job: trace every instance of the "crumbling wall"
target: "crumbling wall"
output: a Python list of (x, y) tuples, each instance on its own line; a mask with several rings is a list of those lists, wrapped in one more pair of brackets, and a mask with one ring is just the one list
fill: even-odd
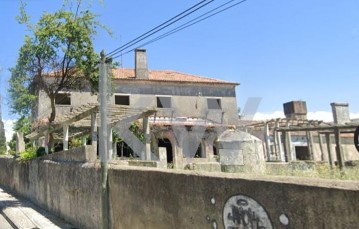
[[(237, 174), (213, 173), (208, 173), (185, 171), (163, 170), (151, 168), (113, 166), (109, 171), (109, 182), (112, 228), (250, 228), (327, 228), (357, 228), (359, 211), (359, 182), (351, 182), (285, 177), (253, 176)], [(0, 184), (5, 186), (30, 199), (80, 228), (99, 228), (100, 208), (99, 170), (98, 165), (66, 162), (59, 163), (47, 160), (35, 160), (25, 163), (18, 163), (13, 158), (0, 157)]]
[(100, 185), (99, 181), (100, 177), (99, 171), (94, 164), (88, 164), (65, 162), (60, 163), (48, 160), (33, 160), (21, 163), (12, 158), (8, 158), (0, 157), (0, 184), (31, 200), (36, 204), (58, 215), (67, 221), (81, 228), (99, 228)]

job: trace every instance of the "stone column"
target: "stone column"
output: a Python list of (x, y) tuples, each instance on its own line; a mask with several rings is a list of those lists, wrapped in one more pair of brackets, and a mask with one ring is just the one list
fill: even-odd
[(345, 164), (342, 150), (341, 146), (341, 142), (340, 131), (337, 127), (335, 130), (335, 137), (336, 147), (336, 151), (337, 159), (339, 167), (341, 170), (345, 169)]
[(86, 135), (83, 135), (82, 138), (82, 144), (84, 147), (85, 145), (86, 147), (87, 141)]
[(92, 142), (91, 144), (94, 148), (95, 151), (97, 148), (97, 127), (96, 112), (92, 112), (91, 117), (91, 142)]
[(49, 145), (48, 147), (49, 139), (49, 133), (47, 132), (43, 133), (45, 134), (45, 141), (44, 139), (45, 147), (45, 153), (48, 154), (49, 154)]
[(266, 151), (267, 161), (270, 161), (271, 152), (270, 145), (269, 131), (269, 127), (267, 121), (265, 124), (265, 129), (264, 133), (265, 141)]
[(25, 144), (23, 134), (22, 132), (16, 132), (16, 155), (20, 155), (18, 154), (25, 151)]
[[(279, 158), (279, 160), (283, 162), (284, 160), (285, 162), (285, 156), (282, 148), (281, 133), (279, 131), (275, 131), (275, 135), (277, 146), (277, 150)], [(275, 125), (277, 130), (278, 127), (279, 129), (279, 120), (277, 120)]]
[(313, 150), (314, 152), (313, 147), (313, 140), (312, 133), (311, 131), (307, 131), (306, 134), (307, 140), (308, 150), (310, 158), (310, 160), (314, 160), (314, 155), (312, 154), (314, 154)]
[(145, 140), (145, 160), (151, 160), (151, 142), (150, 129), (148, 117), (144, 117), (146, 118), (143, 118), (143, 128)]
[(117, 156), (117, 143), (115, 140), (113, 143), (113, 148), (112, 146), (113, 150), (113, 157), (111, 158), (115, 159)]
[(326, 142), (328, 154), (328, 161), (331, 168), (333, 168), (334, 163), (333, 162), (331, 148), (331, 141), (330, 134), (328, 133), (325, 134), (326, 138)]
[(109, 160), (114, 158), (113, 149), (113, 133), (112, 128), (109, 128), (108, 133), (108, 146), (109, 154), (109, 158), (108, 158)]
[(293, 161), (296, 159), (293, 156), (291, 148), (291, 135), (288, 130), (283, 133), (285, 141), (284, 142), (285, 151), (286, 157), (286, 161), (288, 162)]
[(320, 150), (321, 156), (320, 154), (321, 158), (321, 161), (324, 161), (324, 152), (323, 145), (322, 136), (318, 131), (318, 137), (320, 146)]
[(68, 125), (64, 125), (63, 128), (63, 151), (67, 151), (69, 148), (69, 127)]

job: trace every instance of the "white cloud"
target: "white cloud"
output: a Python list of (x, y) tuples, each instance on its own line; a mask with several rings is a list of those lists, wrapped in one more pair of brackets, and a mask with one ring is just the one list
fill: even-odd
[(4, 125), (6, 140), (8, 143), (11, 139), (14, 132), (13, 129), (14, 122), (17, 120), (3, 120), (4, 124)]
[(333, 114), (330, 112), (322, 111), (319, 111), (315, 112), (308, 112), (308, 116), (307, 114), (308, 119), (313, 120), (322, 120), (326, 122), (333, 122)]
[(284, 113), (281, 111), (276, 111), (272, 113), (265, 113), (257, 112), (254, 116), (253, 120), (267, 120), (279, 118), (285, 118)]
[[(333, 116), (331, 112), (323, 111), (318, 111), (316, 112), (308, 112), (308, 114), (307, 116), (309, 120), (322, 120), (326, 122), (333, 122)], [(283, 112), (281, 111), (276, 111), (272, 113), (264, 113), (258, 112), (254, 115), (254, 119), (252, 120), (267, 120), (279, 118), (284, 118), (285, 116)], [(353, 119), (359, 119), (359, 113), (350, 113), (350, 118)]]

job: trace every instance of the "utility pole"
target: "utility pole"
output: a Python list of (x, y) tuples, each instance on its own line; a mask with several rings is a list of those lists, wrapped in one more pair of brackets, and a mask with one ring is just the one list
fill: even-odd
[(99, 143), (99, 150), (101, 166), (101, 229), (110, 229), (109, 199), (108, 170), (108, 161), (109, 157), (108, 144), (108, 121), (107, 117), (109, 116), (108, 112), (109, 94), (109, 88), (108, 88), (110, 81), (108, 71), (107, 61), (105, 56), (105, 52), (103, 50), (100, 54), (101, 58), (99, 66), (99, 93), (100, 115), (100, 120)]

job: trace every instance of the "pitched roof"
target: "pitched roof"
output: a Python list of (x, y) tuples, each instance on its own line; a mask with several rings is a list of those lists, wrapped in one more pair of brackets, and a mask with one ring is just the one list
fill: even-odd
[[(225, 84), (238, 85), (238, 83), (231, 82), (219, 80), (216, 79), (199, 76), (179, 72), (170, 70), (149, 70), (149, 78), (148, 80), (152, 81), (173, 82), (177, 82), (200, 83), (221, 84)], [(113, 74), (115, 79), (119, 79), (138, 80), (140, 80), (135, 78), (135, 71), (134, 69), (126, 68), (116, 68), (118, 69), (113, 69)]]

